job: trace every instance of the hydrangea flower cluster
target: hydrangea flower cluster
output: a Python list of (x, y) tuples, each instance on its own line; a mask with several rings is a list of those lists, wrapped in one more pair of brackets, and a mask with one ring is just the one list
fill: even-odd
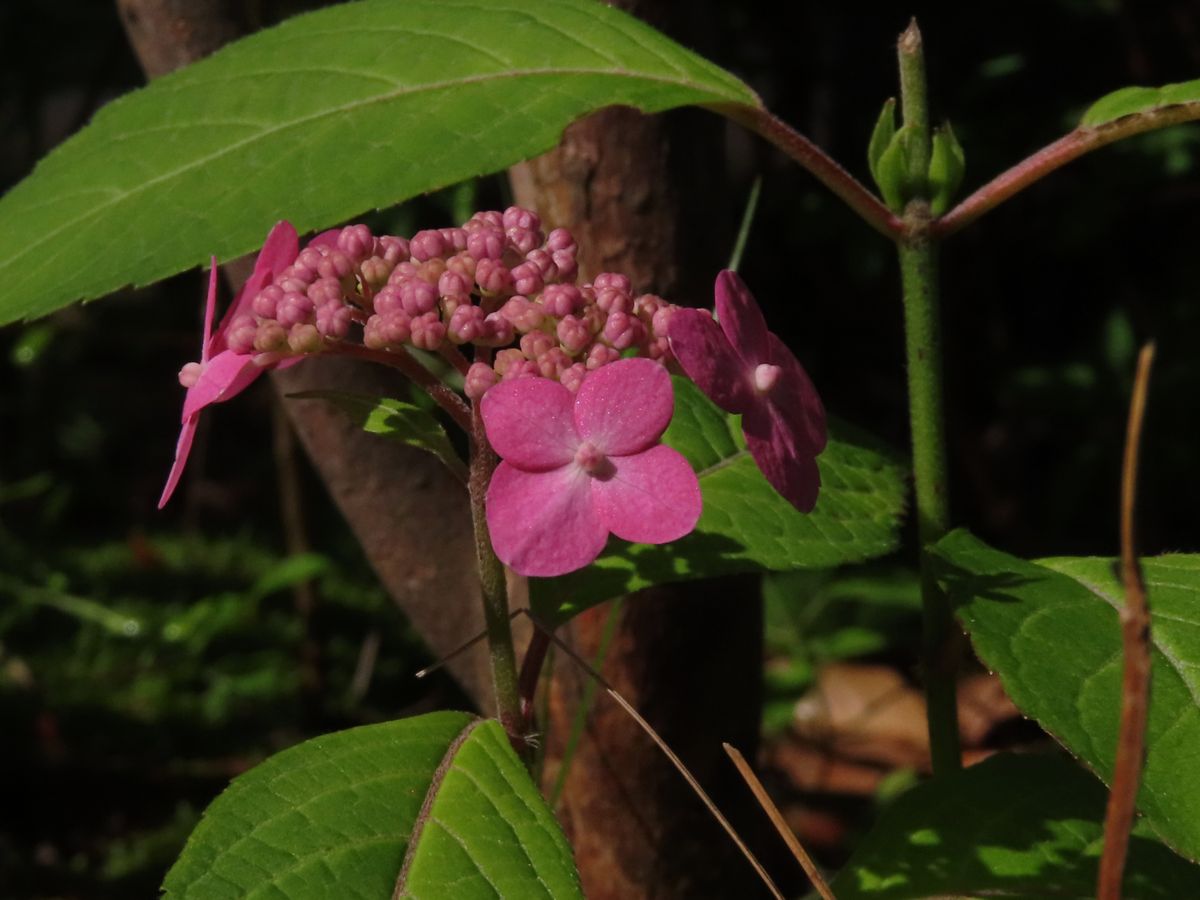
[[(717, 323), (708, 312), (679, 308), (652, 294), (633, 295), (628, 277), (610, 272), (577, 286), (576, 242), (565, 228), (544, 234), (536, 213), (514, 207), (475, 214), (463, 227), (420, 231), (411, 238), (377, 236), (361, 223), (325, 232), (300, 249), (296, 231), (284, 221), (271, 231), (249, 279), (215, 331), (216, 264), (209, 281), (201, 359), (182, 368), (179, 381), (187, 388), (176, 455), (159, 507), (166, 503), (179, 481), (202, 409), (240, 393), (267, 367), (291, 365), (308, 355), (339, 350), (380, 358), (412, 347), (441, 354), (463, 372), (467, 397), (479, 405), (488, 440), (503, 459), (487, 488), (486, 516), (498, 558), (523, 575), (551, 576), (582, 568), (600, 555), (610, 533), (634, 542), (665, 543), (689, 534), (701, 514), (701, 495), (697, 476), (682, 455), (659, 442), (674, 412), (669, 370), (683, 370), (720, 408), (742, 415), (748, 448), (769, 482), (799, 510), (811, 511), (821, 482), (815, 461), (825, 444), (824, 410), (803, 368), (767, 326), (752, 296), (734, 272), (722, 272), (716, 283)], [(470, 360), (459, 348), (473, 346)]]
[(350, 337), (355, 324), (362, 326), (361, 343), (372, 350), (389, 351), (410, 347), (450, 354), (450, 348), (467, 345), (498, 350), (493, 359), (477, 359), (466, 372), (466, 394), (475, 401), (500, 380), (536, 375), (555, 380), (575, 392), (588, 373), (631, 352), (665, 361), (670, 352), (666, 328), (675, 307), (653, 294), (633, 295), (627, 276), (604, 272), (590, 283), (577, 286), (576, 243), (568, 230), (559, 228), (544, 234), (537, 214), (515, 206), (506, 210), (479, 212), (461, 227), (421, 231), (409, 238), (375, 235), (361, 223), (319, 235), (250, 300), (250, 305), (229, 324), (228, 344), (235, 353), (255, 355), (261, 365), (285, 356), (319, 353)]

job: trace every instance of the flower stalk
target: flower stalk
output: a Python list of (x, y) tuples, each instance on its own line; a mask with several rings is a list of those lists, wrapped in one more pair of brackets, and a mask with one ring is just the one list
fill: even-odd
[[(920, 572), (923, 615), (922, 653), (932, 764), (935, 775), (961, 768), (955, 681), (959, 650), (958, 631), (948, 599), (938, 585), (925, 549), (949, 531), (949, 514), (941, 336), (936, 246), (929, 230), (931, 216), (928, 199), (919, 195), (904, 208), (905, 236), (898, 243), (904, 310), (908, 388), (918, 540), (921, 549)], [(903, 121), (916, 135), (910, 146), (909, 175), (917, 181), (928, 168), (931, 142), (923, 50), (920, 33), (914, 20), (900, 38), (898, 45)]]

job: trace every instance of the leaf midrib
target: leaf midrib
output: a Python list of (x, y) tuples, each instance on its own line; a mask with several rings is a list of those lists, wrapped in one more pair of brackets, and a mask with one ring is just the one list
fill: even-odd
[[(0, 265), (0, 273), (6, 272), (26, 256), (50, 242), (61, 233), (83, 225), (113, 207), (197, 168), (282, 133), (358, 109), (422, 94), (481, 83), (493, 83), (502, 80), (570, 75), (606, 77), (617, 79), (631, 78), (652, 83), (708, 92), (715, 97), (727, 96), (734, 102), (741, 103), (741, 98), (716, 92), (705, 86), (692, 81), (621, 70), (579, 67), (554, 68), (512, 69), (506, 72), (475, 75), (405, 87), (352, 102), (333, 106), (312, 114), (273, 126), (249, 138), (228, 145), (215, 152), (145, 181), (98, 206), (93, 206), (88, 213), (67, 221), (35, 242), (31, 243)], [(123, 134), (123, 138), (136, 137), (138, 132)]]

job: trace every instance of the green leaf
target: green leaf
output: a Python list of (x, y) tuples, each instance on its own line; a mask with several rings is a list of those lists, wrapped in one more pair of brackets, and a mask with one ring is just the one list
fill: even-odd
[(905, 466), (890, 453), (870, 446), (870, 440), (844, 426), (834, 428), (834, 436), (819, 460), (823, 488), (812, 514), (799, 513), (769, 485), (744, 447), (739, 417), (722, 413), (689, 379), (674, 377), (675, 415), (663, 441), (683, 453), (698, 473), (703, 496), (703, 512), (694, 532), (668, 545), (631, 544), (612, 537), (604, 554), (588, 568), (553, 579), (530, 579), (531, 602), (542, 616), (559, 621), (603, 600), (655, 584), (740, 572), (827, 567), (883, 555), (895, 549), (906, 493)]
[[(1106, 781), (1110, 779), (1117, 740), (1123, 658), (1118, 613), (1124, 599), (1112, 559), (1064, 558), (1028, 562), (992, 549), (964, 531), (956, 531), (935, 545), (941, 583), (949, 594), (981, 660), (999, 674), (1010, 697)], [(1137, 807), (1166, 842), (1192, 860), (1200, 858), (1200, 769), (1194, 764), (1200, 741), (1200, 555), (1169, 555), (1142, 561), (1152, 618), (1152, 688), (1147, 730), (1148, 749)]]
[(367, 432), (381, 435), (435, 455), (465, 483), (467, 476), (465, 465), (454, 449), (444, 429), (430, 411), (402, 400), (330, 390), (318, 390), (288, 394), (289, 399), (322, 399), (331, 401), (350, 416), (354, 423)]
[(582, 898), (568, 843), (497, 723), (454, 712), (440, 712), (384, 724), (367, 726), (312, 739), (282, 752), (238, 778), (211, 804), (164, 883), (165, 900), (230, 900), (252, 896), (299, 900), (323, 898), (452, 897)]
[[(1102, 843), (1105, 791), (1094, 778), (1063, 757), (1003, 754), (913, 788), (888, 807), (830, 886), (840, 900), (904, 900), (933, 897), (984, 896), (1079, 898), (1094, 897)], [(1187, 863), (1162, 846), (1139, 823), (1130, 842), (1124, 885), (1126, 896), (1149, 900), (1200, 897), (1200, 867)]]
[(932, 138), (931, 158), (928, 175), (929, 181), (931, 213), (936, 216), (944, 214), (950, 207), (963, 178), (965, 170), (965, 154), (948, 121), (934, 131)]
[(1196, 116), (1200, 116), (1200, 79), (1182, 83), (1171, 84), (1155, 88), (1145, 87), (1127, 87), (1111, 93), (1092, 104), (1081, 118), (1080, 128), (1096, 128), (1124, 117), (1136, 115), (1150, 116), (1168, 107), (1196, 104)]
[(882, 188), (879, 164), (884, 152), (890, 144), (896, 132), (895, 117), (896, 98), (889, 98), (882, 107), (880, 114), (874, 127), (868, 145), (868, 161), (869, 169), (877, 185)]
[(737, 79), (625, 14), (593, 0), (363, 0), (305, 14), (249, 37), (103, 108), (88, 127), (56, 150), (0, 201), (0, 323), (46, 314), (76, 299), (100, 296), (130, 283), (144, 284), (218, 257), (224, 260), (258, 248), (274, 221), (288, 218), (302, 233), (515, 163), (553, 147), (567, 123), (601, 107), (621, 104), (653, 112), (688, 104), (760, 105), (752, 91)]

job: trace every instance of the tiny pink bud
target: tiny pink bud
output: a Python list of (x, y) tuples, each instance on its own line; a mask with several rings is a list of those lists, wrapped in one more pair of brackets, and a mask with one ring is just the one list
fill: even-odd
[(464, 392), (470, 400), (477, 401), (493, 386), (497, 383), (498, 379), (496, 372), (489, 366), (480, 362), (475, 362), (469, 368), (464, 379)]
[(343, 228), (337, 238), (336, 247), (350, 259), (357, 263), (362, 261), (370, 255), (374, 247), (374, 239), (368, 227), (364, 224), (355, 224)]
[(401, 237), (389, 236), (384, 236), (378, 239), (378, 245), (377, 253), (389, 264), (394, 266), (409, 259), (410, 255), (409, 244), (407, 240)]
[(620, 359), (621, 355), (618, 351), (611, 347), (603, 344), (594, 344), (588, 352), (586, 360), (586, 366), (589, 371), (593, 371), (603, 366)]
[(612, 287), (598, 287), (596, 289), (596, 304), (600, 309), (609, 314), (618, 313), (628, 313), (632, 306), (632, 299), (628, 293)]
[(458, 252), (466, 250), (468, 237), (467, 233), (464, 229), (456, 227), (448, 227), (439, 230), (446, 248), (445, 253)]
[(505, 229), (518, 228), (531, 230), (540, 228), (540, 220), (536, 212), (514, 205), (507, 208), (504, 212), (502, 218), (502, 224)]
[(384, 349), (390, 346), (400, 346), (408, 342), (411, 335), (411, 326), (409, 317), (401, 311), (375, 314), (369, 318), (364, 328), (363, 343), (371, 349)]
[(247, 354), (253, 351), (257, 334), (258, 326), (254, 316), (249, 314), (243, 314), (235, 317), (230, 324), (229, 328), (226, 332), (226, 342), (229, 349), (235, 353)]
[(315, 306), (306, 294), (294, 292), (286, 292), (278, 303), (275, 318), (285, 327), (308, 322)]
[(537, 248), (526, 254), (526, 262), (535, 265), (546, 282), (554, 281), (558, 275), (558, 271), (551, 254), (543, 249)]
[(552, 284), (546, 286), (540, 298), (541, 305), (549, 315), (559, 318), (576, 313), (583, 305), (583, 295), (575, 285), (569, 284)]
[(403, 260), (397, 264), (389, 278), (389, 284), (399, 284), (408, 279), (420, 277), (420, 271), (419, 264), (407, 260)]
[(411, 334), (410, 341), (417, 348), (429, 351), (437, 350), (442, 344), (446, 337), (446, 327), (437, 312), (429, 312), (413, 317), (411, 325)]
[(191, 388), (196, 384), (203, 370), (201, 363), (197, 362), (189, 362), (182, 367), (178, 374), (179, 383), (185, 388)]
[(495, 354), (494, 366), (495, 372), (503, 378), (510, 368), (518, 363), (526, 361), (524, 356), (520, 350), (516, 348), (501, 350)]
[(462, 274), (448, 269), (439, 277), (437, 291), (443, 297), (467, 297), (470, 293), (473, 284)]
[(476, 283), (483, 294), (490, 296), (501, 295), (512, 291), (513, 277), (509, 269), (498, 261), (485, 258), (477, 261), (475, 277)]
[(308, 298), (318, 307), (330, 303), (341, 303), (343, 299), (343, 291), (341, 283), (337, 280), (332, 278), (321, 278), (311, 285), (307, 291)]
[(559, 340), (568, 353), (575, 354), (579, 353), (591, 342), (593, 335), (587, 324), (582, 320), (573, 315), (566, 315), (557, 324), (556, 333)]
[(409, 246), (410, 252), (413, 259), (422, 262), (443, 255), (446, 250), (446, 243), (441, 233), (436, 230), (423, 230), (416, 233), (410, 241)]
[(536, 360), (538, 371), (541, 376), (557, 380), (569, 368), (573, 365), (573, 361), (562, 348), (555, 346), (540, 354)]
[(558, 274), (557, 275), (558, 280), (562, 282), (570, 282), (574, 281), (578, 274), (578, 266), (575, 253), (572, 249), (571, 251), (557, 251), (552, 254), (552, 258)]
[(656, 339), (667, 338), (669, 323), (671, 318), (679, 308), (672, 304), (666, 304), (654, 312), (651, 322), (653, 335)]
[(617, 350), (624, 350), (644, 342), (646, 335), (645, 325), (635, 317), (623, 312), (614, 312), (609, 315), (603, 333), (604, 338)]
[(523, 359), (514, 363), (508, 368), (503, 377), (503, 380), (512, 380), (525, 377), (535, 377), (540, 374), (535, 361)]
[(492, 210), (490, 211), (480, 211), (475, 213), (468, 222), (464, 225), (464, 229), (469, 232), (478, 228), (489, 228), (501, 230), (505, 229), (503, 214), (498, 211)]
[(527, 359), (535, 359), (557, 344), (555, 338), (545, 332), (538, 330), (523, 335), (519, 343), (521, 351)]
[(519, 264), (512, 269), (513, 288), (518, 294), (531, 295), (536, 294), (541, 291), (544, 283), (541, 271), (536, 264), (527, 261)]
[(320, 276), (334, 278), (341, 280), (348, 278), (354, 271), (354, 262), (344, 253), (338, 250), (330, 250), (318, 265), (317, 270)]
[(260, 291), (253, 299), (252, 306), (254, 313), (264, 318), (275, 318), (277, 305), (284, 295), (283, 289), (275, 285), (269, 285)]
[(467, 243), (467, 251), (474, 260), (489, 259), (499, 260), (503, 257), (505, 246), (505, 236), (503, 230), (484, 227), (480, 227), (468, 234)]
[(350, 308), (336, 301), (318, 307), (316, 311), (316, 326), (321, 335), (332, 340), (342, 340), (348, 335), (352, 318)]
[(556, 228), (551, 231), (546, 240), (545, 249), (553, 254), (562, 251), (569, 251), (573, 254), (577, 247), (576, 241), (570, 231), (564, 228)]
[(446, 269), (462, 276), (471, 284), (474, 282), (476, 269), (476, 260), (471, 256), (465, 252), (456, 254), (446, 260)]
[(759, 365), (755, 368), (753, 377), (755, 389), (761, 394), (769, 393), (776, 385), (778, 381), (782, 371), (778, 365), (764, 364)]
[(376, 289), (386, 284), (394, 266), (381, 256), (371, 256), (360, 263), (360, 271), (364, 282), (372, 288)]
[(641, 294), (633, 300), (632, 312), (649, 325), (657, 311), (666, 305), (666, 301), (657, 295), (649, 294)]
[(316, 272), (320, 263), (324, 256), (320, 249), (315, 247), (308, 247), (301, 251), (294, 264), (297, 269), (301, 268)]
[(665, 337), (652, 338), (647, 345), (646, 354), (649, 358), (659, 361), (666, 366), (674, 360), (674, 356), (671, 350), (669, 339)]
[(499, 347), (504, 346), (512, 342), (515, 336), (515, 330), (513, 324), (499, 312), (495, 312), (488, 315), (485, 320), (485, 331), (480, 337), (476, 338), (476, 343), (485, 346)]
[(451, 316), (447, 328), (447, 335), (454, 344), (462, 344), (474, 341), (486, 333), (485, 315), (481, 307), (465, 303), (455, 308)]
[(623, 274), (606, 272), (598, 274), (593, 282), (594, 289), (598, 292), (604, 289), (609, 288), (628, 294), (631, 290), (631, 284), (629, 278)]
[(561, 373), (559, 380), (561, 384), (573, 393), (577, 392), (582, 385), (585, 378), (588, 372), (587, 367), (581, 363), (575, 363)]
[(543, 236), (540, 230), (515, 227), (506, 228), (506, 237), (508, 245), (520, 255), (524, 256), (542, 244)]
[(543, 317), (543, 312), (541, 307), (522, 296), (518, 295), (512, 297), (500, 308), (500, 312), (514, 327), (519, 332), (524, 333), (538, 328), (541, 324)]
[(374, 310), (379, 313), (389, 313), (403, 310), (401, 299), (400, 289), (397, 285), (389, 283), (376, 294), (373, 299)]
[(435, 287), (422, 279), (414, 278), (405, 281), (399, 285), (399, 294), (403, 310), (410, 316), (415, 317), (429, 313), (437, 309), (438, 293)]

